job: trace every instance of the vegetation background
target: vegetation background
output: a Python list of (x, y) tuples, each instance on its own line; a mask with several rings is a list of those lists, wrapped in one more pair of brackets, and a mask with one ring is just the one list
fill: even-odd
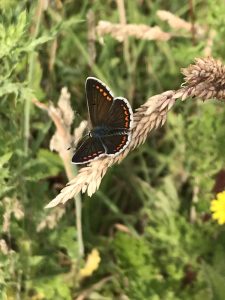
[[(225, 235), (224, 228), (212, 221), (210, 214), (210, 202), (218, 192), (225, 188), (224, 154), (225, 144), (224, 122), (225, 118), (224, 104), (213, 100), (205, 102), (192, 100), (177, 103), (163, 128), (154, 132), (144, 145), (135, 150), (119, 165), (112, 166), (105, 177), (98, 192), (92, 198), (82, 195), (82, 228), (85, 250), (83, 256), (78, 244), (74, 201), (69, 201), (65, 207), (59, 211), (44, 210), (44, 206), (59, 193), (60, 189), (67, 183), (65, 168), (58, 154), (49, 150), (49, 144), (55, 128), (47, 113), (36, 107), (31, 100), (36, 99), (48, 105), (50, 100), (56, 105), (62, 88), (66, 86), (71, 94), (71, 103), (75, 112), (74, 129), (87, 117), (84, 83), (88, 76), (96, 76), (108, 84), (115, 94), (128, 98), (134, 109), (144, 103), (148, 97), (170, 89), (177, 89), (183, 81), (179, 68), (188, 66), (195, 58), (210, 55), (224, 62), (225, 18), (225, 4), (223, 0), (171, 1), (156, 0), (117, 1), (45, 0), (34, 1), (0, 0), (0, 7), (0, 178), (0, 299), (42, 300), (71, 299), (121, 300), (194, 299), (199, 300), (224, 299), (225, 291)], [(106, 36), (100, 21), (104, 21), (120, 25), (119, 32), (129, 24), (143, 24), (151, 27), (158, 26), (168, 36), (164, 41), (160, 33), (153, 38), (141, 37), (138, 28), (132, 36), (118, 39), (112, 32)], [(169, 12), (169, 21), (163, 20), (159, 10)], [(181, 27), (179, 17), (185, 21)]]

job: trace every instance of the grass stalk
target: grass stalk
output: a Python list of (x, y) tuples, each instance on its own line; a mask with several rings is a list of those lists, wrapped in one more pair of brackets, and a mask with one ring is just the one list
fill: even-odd
[(82, 210), (81, 197), (79, 193), (74, 199), (76, 211), (76, 222), (77, 234), (78, 252), (78, 257), (81, 258), (84, 256), (84, 247), (82, 231)]
[[(26, 156), (28, 153), (29, 142), (30, 130), (30, 117), (31, 103), (30, 99), (26, 98), (25, 100), (24, 115), (24, 149)], [(35, 16), (36, 23), (31, 27), (31, 31), (32, 39), (34, 40), (37, 36), (39, 31), (41, 20), (42, 14), (44, 7), (44, 2), (43, 0), (39, 0), (36, 11)], [(34, 76), (35, 52), (31, 52), (31, 53), (28, 59), (28, 85), (31, 89)]]

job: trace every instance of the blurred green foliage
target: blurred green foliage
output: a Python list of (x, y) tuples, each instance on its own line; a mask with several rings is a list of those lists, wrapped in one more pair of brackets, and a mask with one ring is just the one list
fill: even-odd
[[(167, 42), (137, 40), (129, 37), (129, 58), (124, 50), (123, 45), (109, 36), (104, 37), (104, 43), (95, 42), (96, 59), (92, 62), (88, 42), (88, 13), (94, 13), (96, 25), (100, 19), (115, 23), (120, 21), (116, 1), (25, 1), (0, 1), (0, 170), (0, 235), (0, 300), (12, 299), (33, 300), (73, 299), (122, 300), (192, 299), (199, 300), (224, 299), (225, 265), (224, 261), (225, 241), (224, 229), (210, 220), (209, 207), (215, 192), (221, 191), (225, 186), (223, 175), (224, 163), (225, 135), (223, 127), (225, 116), (224, 104), (213, 101), (202, 102), (192, 99), (177, 104), (174, 110), (170, 112), (165, 126), (152, 134), (145, 144), (128, 156), (121, 165), (111, 168), (104, 179), (98, 192), (91, 199), (83, 194), (83, 219), (82, 226), (86, 254), (96, 247), (100, 251), (101, 264), (89, 279), (81, 279), (78, 274), (85, 261), (78, 258), (74, 208), (74, 201), (68, 202), (66, 212), (53, 228), (45, 226), (43, 230), (38, 230), (38, 226), (51, 213), (43, 208), (60, 190), (67, 182), (63, 165), (57, 154), (49, 151), (49, 144), (54, 128), (46, 114), (32, 105), (31, 99), (35, 97), (42, 101), (49, 99), (56, 103), (62, 86), (67, 86), (72, 95), (72, 104), (76, 113), (75, 127), (87, 116), (84, 83), (87, 76), (97, 76), (111, 87), (115, 94), (127, 97), (135, 108), (142, 104), (148, 97), (166, 90), (178, 88), (182, 82), (179, 68), (188, 66), (195, 58), (204, 55), (209, 30), (215, 32), (211, 50), (214, 57), (225, 60), (224, 46), (225, 32), (224, 14), (225, 6), (222, 0), (195, 1), (193, 9), (194, 20), (205, 29), (205, 35), (199, 38), (177, 34)], [(173, 29), (158, 19), (156, 11), (163, 8), (188, 21), (192, 19), (190, 2), (171, 1), (140, 1), (129, 1), (125, 3), (128, 23), (146, 24), (150, 26), (159, 25), (167, 32)], [(23, 211), (24, 217), (18, 216), (18, 208)], [(49, 4), (40, 11), (41, 4)]]

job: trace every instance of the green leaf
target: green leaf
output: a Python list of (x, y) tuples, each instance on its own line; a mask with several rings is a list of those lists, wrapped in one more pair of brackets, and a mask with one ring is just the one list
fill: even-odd
[(1, 156), (0, 157), (0, 168), (2, 168), (7, 162), (8, 164), (8, 162), (12, 156), (13, 153), (11, 152), (9, 152)]
[(54, 37), (55, 36), (50, 36), (50, 35), (48, 36), (42, 36), (28, 43), (27, 44), (25, 47), (21, 47), (20, 50), (21, 52), (25, 51), (23, 52), (28, 52), (33, 51), (37, 48), (36, 47), (45, 43), (52, 40)]
[(0, 25), (0, 41), (1, 45), (0, 50), (0, 59), (6, 56), (10, 56), (12, 53), (12, 51), (16, 50), (22, 42), (23, 40), (23, 35), (24, 35), (27, 24), (27, 14), (25, 10), (18, 15), (17, 22), (8, 26), (5, 24), (1, 22)]
[(212, 292), (212, 299), (220, 300), (224, 300), (225, 290), (225, 286), (224, 284), (225, 280), (225, 276), (223, 276), (219, 273), (218, 273), (216, 269), (215, 269), (211, 266), (209, 264), (205, 264), (204, 266), (205, 274), (206, 278), (208, 278)]

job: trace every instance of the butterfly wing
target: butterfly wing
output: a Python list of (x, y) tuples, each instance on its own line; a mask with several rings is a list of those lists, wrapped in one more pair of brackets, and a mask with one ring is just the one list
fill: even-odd
[(107, 120), (110, 109), (113, 103), (113, 96), (111, 92), (108, 87), (104, 85), (101, 81), (93, 77), (88, 77), (86, 81), (86, 87), (85, 85), (86, 90), (87, 106), (88, 104), (89, 115), (92, 127), (95, 127), (104, 124)]
[(110, 109), (108, 116), (107, 114), (107, 119), (105, 125), (111, 128), (122, 129), (131, 129), (133, 121), (133, 114), (132, 109), (127, 99), (120, 97), (118, 97), (114, 99), (113, 104)]
[(100, 139), (95, 137), (89, 137), (82, 141), (78, 144), (78, 145), (76, 150), (72, 158), (72, 163), (77, 164), (81, 164), (86, 163), (102, 156), (105, 155), (105, 149)]
[(106, 150), (106, 154), (109, 155), (117, 155), (123, 151), (126, 148), (130, 141), (131, 135), (129, 134), (122, 134), (118, 135), (113, 135), (102, 137), (101, 136), (101, 140)]
[(86, 81), (86, 94), (90, 120), (93, 127), (101, 126), (105, 128), (107, 127), (111, 130), (113, 129), (112, 134), (103, 136), (90, 136), (78, 144), (77, 148), (71, 161), (76, 164), (83, 164), (105, 155), (116, 155), (123, 151), (126, 148), (130, 141), (131, 135), (129, 131), (132, 127), (133, 117), (133, 113), (129, 103), (125, 98), (119, 97), (114, 99), (110, 90), (99, 80), (93, 77), (88, 77)]

